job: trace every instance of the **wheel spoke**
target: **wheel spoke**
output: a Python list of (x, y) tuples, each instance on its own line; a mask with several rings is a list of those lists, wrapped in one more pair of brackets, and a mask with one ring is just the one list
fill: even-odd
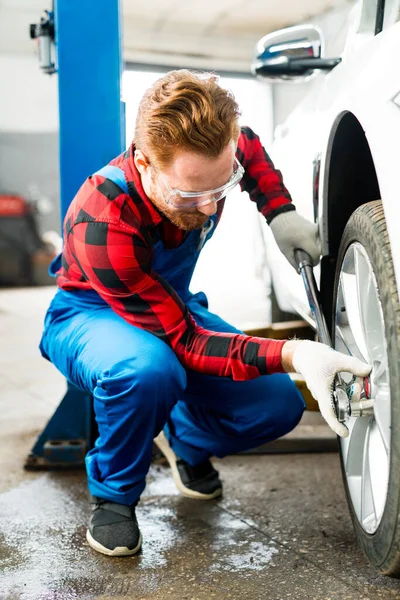
[(382, 437), (376, 422), (373, 418), (370, 425), (368, 449), (368, 460), (371, 483), (371, 489), (372, 491), (377, 525), (383, 513), (387, 494), (389, 475), (389, 463), (387, 458), (387, 454)]
[(341, 438), (340, 443), (343, 461), (343, 463), (345, 466), (346, 474), (348, 470), (348, 464), (347, 464), (349, 448), (350, 446), (350, 441), (352, 437), (352, 433), (355, 425), (357, 421), (357, 419), (351, 416), (346, 423), (346, 425), (349, 431), (349, 436), (346, 438)]
[(376, 423), (376, 425), (383, 442), (387, 456), (389, 456), (390, 448), (391, 422), (390, 390), (389, 385), (387, 384), (382, 384), (378, 389), (378, 391), (374, 399), (374, 416)]
[[(336, 315), (335, 336), (335, 346), (338, 341), (337, 349), (360, 358), (362, 360), (366, 360), (364, 355), (368, 353), (362, 335), (358, 332), (362, 333), (361, 322), (359, 315), (355, 275), (348, 273), (342, 273), (340, 277), (338, 292), (338, 305), (339, 309)], [(358, 334), (356, 339), (355, 331)]]
[(345, 470), (350, 493), (355, 511), (359, 520), (361, 521), (362, 501), (362, 490), (363, 460), (365, 444), (365, 439), (367, 434), (368, 424), (368, 420), (359, 418), (354, 420), (354, 424), (349, 437), (342, 440), (342, 445), (346, 447)]
[(360, 519), (365, 529), (368, 530), (374, 529), (377, 518), (375, 506), (370, 466), (369, 454), (371, 427), (371, 420), (367, 427), (364, 442), (362, 466), (361, 489), (361, 517)]
[(366, 256), (356, 247), (354, 251), (358, 301), (359, 307), (359, 312), (365, 345), (370, 361), (374, 361), (375, 358), (383, 356), (386, 352), (386, 346), (383, 315), (377, 291), (377, 286), (373, 272), (368, 263)]
[(359, 296), (358, 275), (356, 271), (355, 258), (355, 251), (353, 247), (352, 250), (346, 258), (343, 264), (343, 269), (341, 276), (343, 299), (347, 322), (350, 329), (355, 345), (358, 350), (358, 357), (367, 361), (369, 357), (364, 335), (363, 324), (359, 308)]

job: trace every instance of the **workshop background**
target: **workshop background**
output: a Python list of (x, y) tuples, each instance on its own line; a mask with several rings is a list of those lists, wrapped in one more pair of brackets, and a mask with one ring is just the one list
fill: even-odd
[[(400, 599), (399, 582), (380, 575), (369, 565), (356, 542), (341, 478), (336, 439), (317, 412), (309, 412), (298, 430), (262, 453), (232, 456), (214, 462), (224, 482), (224, 499), (202, 504), (180, 497), (165, 465), (153, 464), (137, 515), (145, 539), (141, 554), (131, 559), (109, 559), (90, 551), (84, 538), (89, 511), (83, 469), (36, 471), (23, 469), (32, 447), (67, 390), (66, 381), (37, 350), (45, 311), (56, 287), (47, 275), (48, 262), (61, 249), (60, 224), (59, 123), (57, 77), (40, 72), (35, 42), (29, 38), (29, 24), (37, 23), (43, 10), (52, 8), (51, 0), (0, 0), (0, 198), (5, 198), (3, 217), (0, 204), (0, 487), (0, 600), (167, 600), (245, 599), (250, 600), (353, 600)], [(273, 86), (255, 79), (250, 70), (254, 46), (265, 33), (300, 23), (313, 23), (323, 30), (327, 57), (339, 55), (345, 42), (348, 15), (356, 0), (136, 0), (122, 0), (124, 74), (121, 93), (126, 105), (126, 145), (130, 143), (138, 102), (145, 88), (165, 70), (184, 67), (219, 72), (222, 84), (232, 89), (242, 109), (242, 122), (254, 128), (270, 152), (274, 135), (316, 82)], [(208, 295), (211, 309), (246, 331), (271, 325), (270, 279), (265, 260), (264, 226), (253, 204), (237, 190), (230, 196), (218, 231), (203, 252), (193, 279), (192, 290), (203, 289)], [(9, 198), (20, 198), (26, 203), (30, 217), (21, 227), (10, 228)]]
[[(274, 130), (313, 84), (272, 86), (256, 80), (249, 70), (255, 42), (271, 30), (306, 21), (321, 25), (326, 39), (327, 56), (340, 50), (346, 35), (345, 18), (355, 2), (339, 0), (270, 0), (240, 1), (222, 0), (197, 3), (172, 0), (154, 0), (144, 3), (126, 0), (122, 3), (123, 15), (123, 49), (125, 64), (122, 95), (126, 105), (126, 128), (127, 146), (131, 140), (138, 101), (146, 87), (168, 68), (186, 67), (220, 72), (222, 84), (233, 90), (242, 110), (242, 122), (254, 128), (260, 136), (266, 148), (270, 149)], [(28, 26), (44, 8), (51, 9), (51, 3), (40, 0), (1, 0), (0, 5), (0, 75), (4, 83), (0, 97), (0, 195), (20, 195), (33, 205), (38, 229), (47, 242), (59, 248), (60, 215), (57, 76), (45, 75), (40, 71), (34, 42), (28, 36)], [(204, 289), (208, 295), (211, 309), (241, 328), (258, 327), (269, 323), (268, 274), (265, 264), (261, 222), (254, 206), (234, 191), (217, 234), (202, 254), (192, 285), (193, 290)], [(20, 283), (22, 274), (3, 246), (3, 261), (0, 253), (0, 283)], [(46, 258), (40, 253), (34, 264), (33, 281), (39, 284), (52, 284), (46, 273)], [(239, 220), (242, 243), (241, 248), (234, 242), (238, 235)], [(229, 247), (229, 261), (225, 250)]]

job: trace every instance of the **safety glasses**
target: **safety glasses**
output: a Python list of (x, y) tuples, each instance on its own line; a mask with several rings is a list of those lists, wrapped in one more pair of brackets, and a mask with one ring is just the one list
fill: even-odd
[(238, 160), (235, 158), (232, 175), (226, 184), (215, 189), (199, 192), (188, 192), (173, 188), (165, 180), (156, 168), (151, 164), (157, 176), (160, 186), (164, 188), (164, 192), (163, 196), (166, 203), (177, 209), (184, 210), (189, 208), (200, 207), (213, 202), (217, 202), (225, 197), (240, 181), (243, 177), (244, 173), (244, 169)]

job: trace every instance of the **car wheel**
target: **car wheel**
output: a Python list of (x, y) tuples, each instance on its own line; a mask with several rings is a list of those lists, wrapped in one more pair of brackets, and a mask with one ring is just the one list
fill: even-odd
[(347, 498), (357, 539), (368, 559), (381, 573), (396, 577), (400, 576), (400, 315), (399, 300), (385, 218), (381, 201), (373, 201), (362, 206), (355, 211), (349, 220), (342, 236), (338, 257), (333, 296), (333, 340), (336, 349), (359, 357), (373, 366), (370, 378), (371, 396), (374, 400), (372, 413), (365, 416), (350, 416), (347, 422), (349, 437), (339, 439), (342, 471)]

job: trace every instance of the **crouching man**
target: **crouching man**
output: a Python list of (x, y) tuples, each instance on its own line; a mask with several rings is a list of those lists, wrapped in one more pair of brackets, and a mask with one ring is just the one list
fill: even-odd
[[(184, 70), (167, 73), (144, 94), (138, 113), (133, 141), (129, 149), (85, 181), (69, 207), (64, 224), (64, 250), (53, 266), (59, 288), (47, 312), (40, 350), (71, 383), (91, 393), (100, 436), (86, 458), (88, 484), (92, 499), (92, 513), (86, 539), (95, 550), (111, 556), (136, 554), (142, 542), (135, 511), (151, 463), (153, 438), (170, 463), (175, 483), (186, 497), (207, 500), (221, 495), (222, 484), (209, 459), (243, 451), (276, 439), (294, 429), (302, 415), (305, 404), (287, 372), (301, 372), (329, 424), (339, 435), (347, 435), (346, 427), (337, 422), (330, 400), (330, 387), (336, 373), (345, 370), (360, 376), (368, 375), (370, 366), (311, 341), (278, 341), (247, 336), (208, 310), (206, 296), (188, 291), (198, 256), (217, 228), (228, 193), (239, 183), (266, 219), (282, 252), (294, 266), (294, 249), (306, 249), (317, 264), (320, 254), (317, 227), (298, 215), (280, 176), (251, 128), (238, 126), (239, 108), (230, 92), (220, 87), (216, 75), (197, 75)], [(239, 221), (236, 240), (241, 244)]]

